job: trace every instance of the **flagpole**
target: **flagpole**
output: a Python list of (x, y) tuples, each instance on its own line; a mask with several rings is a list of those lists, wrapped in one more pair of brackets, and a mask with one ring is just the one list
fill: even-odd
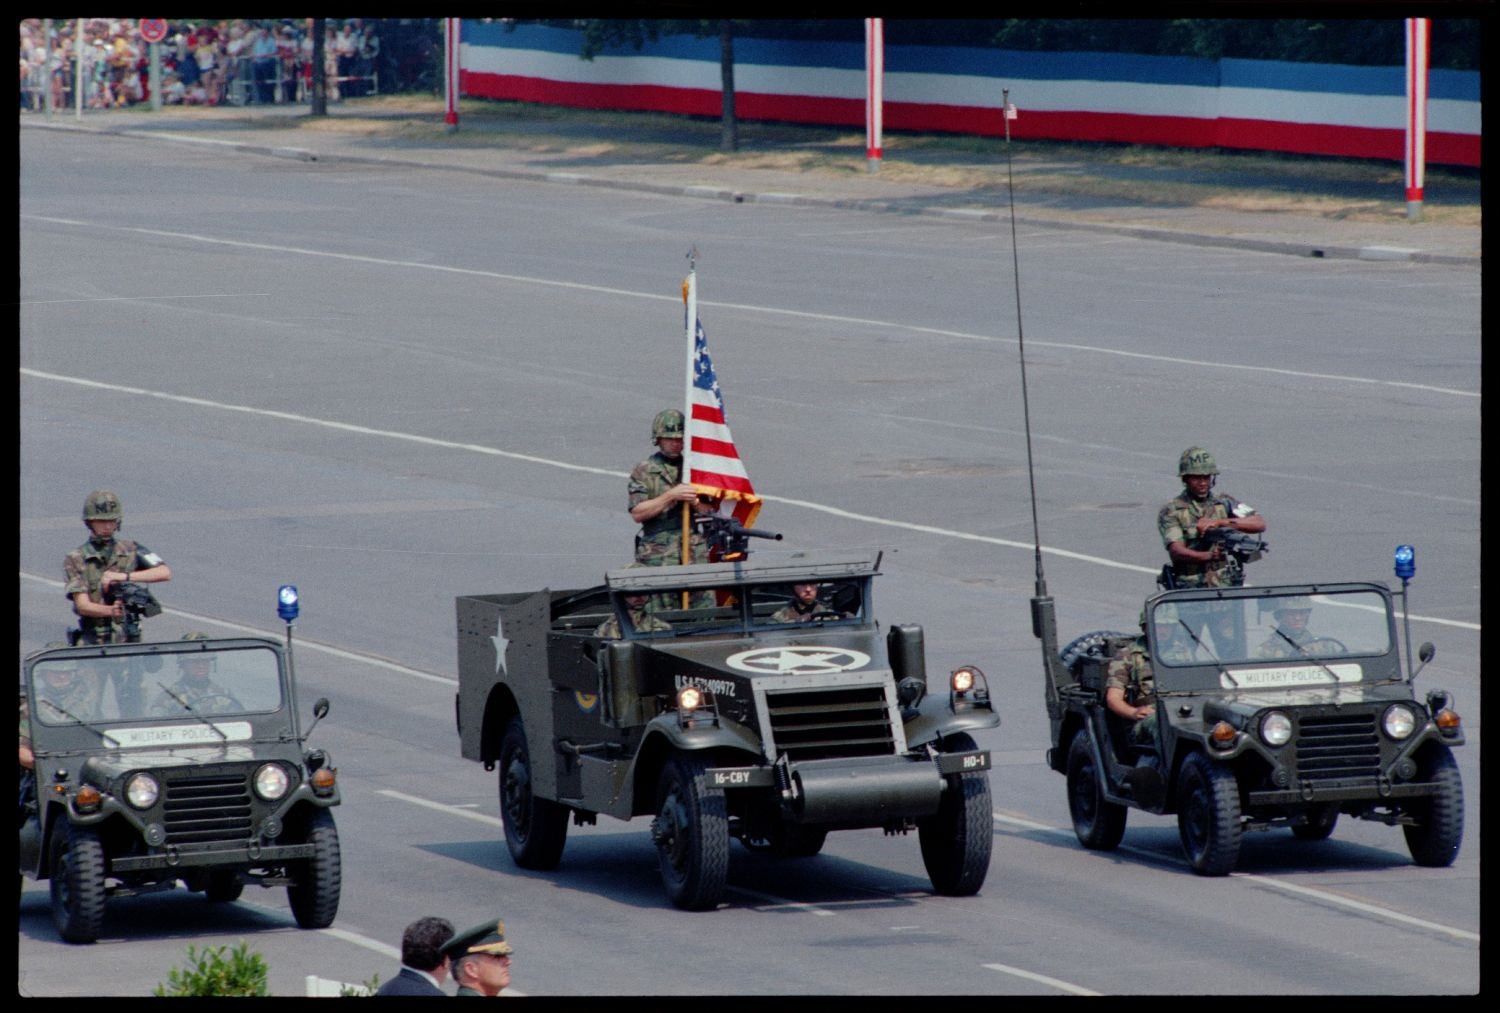
[[(685, 285), (686, 317), (686, 358), (684, 400), (684, 454), (681, 477), (689, 475), (688, 456), (691, 452), (689, 444), (686, 421), (692, 410), (693, 400), (692, 396), (697, 295), (696, 290), (696, 246), (688, 252), (690, 267)], [(682, 510), (681, 564), (686, 565), (691, 562), (691, 514), (693, 506), (692, 502), (683, 502)]]

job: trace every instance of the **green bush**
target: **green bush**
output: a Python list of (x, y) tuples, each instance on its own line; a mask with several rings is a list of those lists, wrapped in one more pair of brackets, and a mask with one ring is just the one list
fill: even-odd
[(269, 996), (267, 983), (268, 967), (260, 953), (249, 951), (247, 944), (242, 940), (226, 958), (224, 952), (228, 946), (205, 947), (200, 954), (192, 944), (187, 947), (188, 968), (173, 968), (169, 973), (167, 985), (159, 984), (152, 993), (157, 996)]

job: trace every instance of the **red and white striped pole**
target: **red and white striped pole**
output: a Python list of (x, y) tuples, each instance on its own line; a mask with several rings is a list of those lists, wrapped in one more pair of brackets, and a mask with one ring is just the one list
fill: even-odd
[(458, 121), (459, 67), (460, 28), (461, 19), (447, 17), (445, 27), (445, 94), (446, 106), (445, 123), (450, 131), (457, 129)]
[(883, 19), (877, 18), (865, 18), (867, 87), (866, 104), (867, 153), (869, 171), (874, 172), (878, 170), (882, 157), (883, 79)]
[(1423, 18), (1411, 18), (1405, 20), (1406, 34), (1406, 82), (1407, 104), (1405, 153), (1405, 192), (1408, 220), (1419, 221), (1422, 216), (1427, 116), (1428, 72), (1430, 41), (1430, 20)]

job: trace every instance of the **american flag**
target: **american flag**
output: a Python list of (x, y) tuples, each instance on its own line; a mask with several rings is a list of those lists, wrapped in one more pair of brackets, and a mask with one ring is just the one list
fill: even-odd
[(746, 527), (752, 526), (760, 508), (761, 500), (754, 492), (726, 421), (722, 394), (709, 354), (701, 321), (695, 319), (695, 332), (688, 393), (689, 399), (685, 430), (685, 481), (697, 487), (701, 493), (716, 498), (720, 515), (732, 517)]

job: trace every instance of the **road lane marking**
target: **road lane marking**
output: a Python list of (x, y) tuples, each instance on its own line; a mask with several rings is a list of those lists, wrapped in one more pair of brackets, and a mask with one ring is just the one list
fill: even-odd
[(435, 811), (446, 813), (503, 829), (503, 822), (500, 818), (466, 810), (452, 805), (441, 803), (389, 789), (377, 789), (375, 793)]
[[(21, 219), (78, 227), (139, 234), (204, 244), (347, 261), (385, 267), (393, 267), (485, 278), (518, 284), (557, 288), (644, 300), (678, 302), (681, 296), (643, 292), (590, 284), (445, 265), (282, 245), (233, 240), (200, 234), (87, 222), (40, 215), (22, 215)], [(1318, 373), (1266, 366), (1124, 351), (1091, 345), (1031, 340), (1032, 346), (1212, 369), (1222, 369), (1415, 390), (1479, 399), (1482, 393), (1417, 383), (1339, 374)], [(699, 306), (776, 316), (815, 320), (839, 325), (901, 330), (919, 334), (989, 343), (1018, 344), (1015, 338), (911, 325), (897, 322), (758, 305), (702, 301)]]
[[(1245, 880), (1316, 900), (1320, 902), (1343, 907), (1373, 916), (1478, 943), (1481, 935), (1466, 930), (1418, 918), (1393, 910), (1322, 889), (1302, 885), (1260, 874), (1232, 872), (1230, 878)], [(1038, 823), (995, 811), (992, 815), (995, 822), (1023, 830), (1068, 838), (1076, 837), (1071, 830)], [(1174, 867), (1179, 864), (1173, 857), (1122, 843), (1116, 850)]]
[(1040, 983), (1074, 995), (1089, 996), (1099, 996), (1105, 994), (1034, 972), (998, 963), (986, 963), (980, 966), (985, 968)]
[[(268, 418), (362, 435), (537, 464), (568, 471), (620, 479), (629, 478), (628, 473), (619, 470), (574, 464), (547, 457), (525, 454), (482, 445), (441, 439), (398, 431), (379, 429), (294, 413), (253, 407), (58, 374), (22, 367), (20, 372), (23, 376), (206, 408)], [(1031, 543), (865, 514), (810, 501), (762, 494), (763, 502), (795, 506), (844, 519), (942, 537), (1018, 549), (1030, 553), (1036, 550)], [(1159, 568), (1147, 567), (1043, 545), (1041, 551), (1052, 557), (1069, 559), (1103, 567), (1147, 575), (1159, 574)], [(1411, 620), (1479, 631), (1480, 624), (1434, 617), (1412, 615)]]

